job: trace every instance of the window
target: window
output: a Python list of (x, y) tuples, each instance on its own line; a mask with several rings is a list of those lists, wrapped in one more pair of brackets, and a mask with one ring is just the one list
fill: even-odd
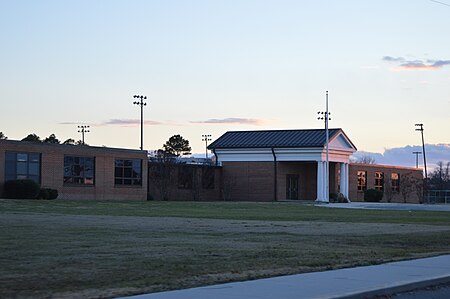
[(95, 171), (95, 157), (86, 157), (64, 156), (64, 184), (92, 185), (94, 185)]
[(202, 167), (202, 185), (203, 189), (214, 189), (215, 185), (214, 183), (215, 179), (215, 169), (212, 167)]
[(400, 180), (400, 174), (398, 173), (392, 173), (391, 176), (391, 181), (392, 191), (395, 192), (399, 192)]
[(115, 159), (115, 185), (137, 185), (142, 186), (142, 160), (137, 160)]
[(357, 190), (359, 191), (363, 191), (367, 189), (367, 172), (365, 171), (358, 171), (357, 174), (358, 181)]
[(384, 173), (382, 172), (375, 172), (375, 189), (379, 191), (383, 191), (384, 189)]
[(192, 167), (187, 166), (183, 166), (178, 168), (178, 188), (181, 189), (191, 189), (193, 188), (194, 168)]
[(41, 168), (41, 154), (37, 153), (27, 153), (9, 152), (5, 152), (5, 181), (19, 179), (30, 179), (40, 184)]

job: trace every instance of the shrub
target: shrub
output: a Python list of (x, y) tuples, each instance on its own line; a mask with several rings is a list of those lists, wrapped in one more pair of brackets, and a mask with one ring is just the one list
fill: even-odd
[(59, 194), (58, 195), (58, 190), (49, 188), (49, 195), (48, 199), (51, 200), (52, 200), (57, 198)]
[(47, 199), (49, 196), (48, 188), (40, 188), (39, 195), (38, 194), (38, 199)]
[(38, 198), (41, 199), (52, 200), (57, 198), (58, 196), (58, 192), (56, 189), (46, 188), (41, 188), (39, 193)]
[(26, 179), (22, 179), (20, 180), (12, 180), (5, 182), (4, 187), (4, 193), (5, 197), (13, 199), (36, 199), (39, 194), (40, 188), (39, 184), (32, 180)]
[(329, 194), (329, 198), (331, 203), (348, 203), (348, 201), (346, 197), (341, 193), (335, 193), (333, 192)]
[(382, 200), (383, 196), (383, 192), (379, 191), (375, 189), (366, 189), (364, 193), (364, 201), (369, 202), (379, 202)]

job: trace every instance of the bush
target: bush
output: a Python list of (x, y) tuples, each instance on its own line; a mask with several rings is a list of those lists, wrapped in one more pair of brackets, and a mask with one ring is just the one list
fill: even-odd
[(41, 188), (38, 197), (39, 199), (52, 200), (57, 198), (58, 196), (58, 192), (56, 189), (46, 188)]
[(4, 185), (4, 196), (8, 198), (15, 199), (36, 199), (39, 194), (40, 188), (39, 184), (32, 180), (24, 179), (19, 180), (14, 180), (6, 181)]
[(366, 189), (364, 193), (364, 201), (369, 202), (379, 202), (382, 200), (383, 196), (383, 192), (379, 191), (375, 189)]
[(49, 188), (49, 195), (48, 199), (50, 200), (57, 199), (57, 198), (59, 194), (58, 195), (58, 190)]
[(334, 193), (334, 192), (329, 194), (330, 202), (333, 203), (348, 203), (348, 201), (346, 197), (341, 193)]

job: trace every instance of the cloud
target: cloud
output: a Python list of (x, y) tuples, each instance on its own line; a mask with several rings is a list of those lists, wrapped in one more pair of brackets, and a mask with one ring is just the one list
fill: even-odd
[(79, 122), (61, 122), (57, 124), (64, 125), (88, 125), (90, 124)]
[(381, 60), (392, 63), (396, 63), (399, 65), (393, 70), (433, 70), (441, 68), (445, 66), (450, 65), (450, 60), (434, 60), (430, 59), (426, 60), (408, 60), (404, 57), (400, 57), (384, 56)]
[(390, 62), (404, 62), (405, 60), (405, 58), (401, 57), (394, 57), (388, 56), (384, 56), (382, 59), (382, 60)]
[[(400, 166), (415, 167), (416, 159), (414, 152), (422, 152), (422, 145), (407, 145), (409, 146), (385, 149), (383, 153), (368, 152), (362, 151), (355, 152), (352, 156), (352, 160), (355, 161), (362, 156), (367, 155), (374, 158), (376, 164)], [(435, 168), (437, 162), (442, 161), (446, 163), (450, 161), (450, 144), (426, 144), (425, 146), (427, 165), (427, 170), (430, 171)], [(419, 167), (423, 167), (423, 157), (421, 153), (419, 156)]]
[[(94, 124), (93, 126), (115, 126), (128, 127), (139, 126), (140, 124), (140, 120), (138, 119), (110, 119), (110, 120), (102, 122), (98, 124)], [(163, 125), (166, 123), (159, 122), (157, 121), (145, 120), (143, 125)]]
[(261, 119), (241, 118), (225, 118), (223, 119), (211, 119), (200, 121), (191, 121), (191, 123), (200, 124), (200, 123), (217, 124), (238, 124), (257, 125), (255, 126), (263, 125), (266, 121)]

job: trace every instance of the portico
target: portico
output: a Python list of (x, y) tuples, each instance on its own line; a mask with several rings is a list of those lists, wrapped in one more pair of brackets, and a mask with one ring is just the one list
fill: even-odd
[[(213, 150), (217, 161), (224, 167), (224, 179), (239, 180), (240, 186), (236, 188), (235, 197), (251, 200), (263, 197), (267, 200), (302, 199), (315, 200), (321, 202), (328, 202), (327, 181), (338, 173), (339, 190), (347, 199), (349, 192), (349, 170), (350, 155), (357, 150), (352, 143), (341, 129), (329, 129), (329, 164), (333, 166), (334, 170), (327, 179), (325, 141), (325, 129), (314, 130), (247, 131), (237, 132), (228, 132), (211, 144), (209, 148)], [(329, 188), (333, 192), (337, 192), (336, 188)], [(265, 190), (266, 192), (261, 192), (257, 190)], [(274, 192), (268, 192), (271, 188)]]

